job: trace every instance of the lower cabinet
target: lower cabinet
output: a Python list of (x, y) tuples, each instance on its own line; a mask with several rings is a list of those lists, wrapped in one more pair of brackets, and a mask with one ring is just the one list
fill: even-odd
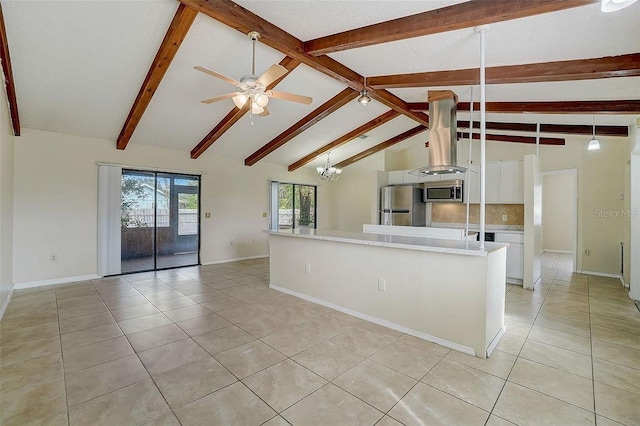
[(494, 241), (502, 243), (509, 243), (509, 246), (507, 250), (507, 258), (506, 273), (507, 281), (511, 283), (521, 283), (524, 276), (524, 233), (500, 233), (496, 232)]

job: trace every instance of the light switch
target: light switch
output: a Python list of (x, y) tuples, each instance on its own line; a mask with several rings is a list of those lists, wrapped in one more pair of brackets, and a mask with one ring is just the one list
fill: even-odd
[(205, 218), (211, 218), (211, 212), (205, 212)]
[(262, 215), (262, 217), (267, 217), (267, 213), (265, 212), (263, 212)]

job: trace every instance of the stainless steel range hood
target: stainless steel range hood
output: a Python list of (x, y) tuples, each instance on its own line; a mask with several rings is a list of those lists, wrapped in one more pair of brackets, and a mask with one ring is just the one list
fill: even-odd
[(410, 174), (419, 176), (430, 175), (436, 175), (446, 173), (462, 173), (466, 172), (466, 168), (457, 165), (457, 124), (456, 115), (457, 95), (448, 89), (443, 91), (428, 91), (429, 113), (429, 165), (411, 171)]

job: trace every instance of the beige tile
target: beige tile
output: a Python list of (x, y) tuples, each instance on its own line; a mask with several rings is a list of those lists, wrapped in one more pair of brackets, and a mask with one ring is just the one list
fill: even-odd
[(552, 367), (590, 379), (592, 378), (592, 361), (590, 356), (544, 344), (533, 341), (527, 341), (524, 346), (520, 356), (522, 358)]
[(418, 425), (422, 424), (435, 425), (484, 425), (488, 417), (489, 413), (438, 390), (419, 382), (403, 399), (390, 410), (389, 415), (407, 425)]
[(595, 381), (640, 395), (640, 370), (609, 362), (599, 359), (594, 359), (593, 361), (594, 379)]
[(526, 338), (528, 335), (532, 326), (531, 324), (521, 322), (506, 318), (505, 319), (506, 333), (516, 336)]
[(290, 423), (294, 425), (347, 425), (360, 426), (372, 425), (382, 417), (383, 413), (366, 404), (343, 390), (331, 384), (327, 384), (319, 390), (311, 394), (282, 413), (283, 417)]
[(183, 426), (201, 425), (205, 424), (215, 426), (239, 425), (248, 426), (260, 425), (277, 414), (240, 382), (229, 386), (176, 410), (175, 413)]
[(137, 305), (124, 308), (120, 309), (112, 310), (111, 313), (116, 321), (120, 321), (153, 314), (161, 312), (151, 303), (147, 303), (145, 304)]
[(201, 334), (231, 325), (231, 323), (213, 312), (204, 316), (200, 316), (175, 323), (188, 334), (191, 336)]
[(638, 334), (640, 333), (640, 318), (636, 321), (628, 319), (621, 319), (597, 315), (591, 315), (591, 325), (603, 328), (607, 328), (619, 331)]
[(237, 299), (230, 297), (223, 299), (218, 299), (211, 301), (203, 303), (202, 305), (214, 312), (219, 312), (230, 309), (249, 306), (250, 305)]
[(3, 329), (14, 329), (38, 326), (46, 323), (58, 321), (58, 313), (54, 310), (49, 311), (30, 313), (26, 313), (13, 316), (10, 316), (3, 318), (2, 323)]
[(367, 357), (371, 355), (394, 341), (394, 339), (359, 329), (351, 329), (330, 339), (334, 343), (344, 348), (361, 355)]
[(102, 312), (100, 313), (66, 319), (61, 319), (59, 322), (60, 333), (68, 333), (107, 324), (115, 322), (112, 316), (109, 312)]
[(397, 341), (422, 350), (433, 354), (437, 356), (442, 357), (446, 356), (450, 351), (450, 349), (432, 342), (427, 341), (423, 339), (408, 335), (402, 335)]
[(496, 416), (494, 415), (491, 415), (485, 426), (511, 426), (515, 424)]
[(551, 315), (549, 316), (559, 317), (581, 322), (588, 323), (590, 322), (589, 316), (588, 312), (573, 311), (558, 307), (548, 306), (543, 306), (540, 311), (539, 315), (544, 316)]
[(219, 312), (219, 315), (223, 317), (229, 321), (235, 324), (245, 321), (253, 319), (259, 319), (267, 316), (267, 313), (255, 307), (249, 305), (244, 307), (235, 308), (222, 311)]
[(592, 343), (593, 358), (602, 359), (607, 361), (637, 369), (640, 369), (640, 350), (634, 349), (597, 340), (593, 340)]
[(67, 425), (67, 412), (65, 400), (65, 386), (62, 378), (44, 381), (12, 392), (3, 392), (0, 401), (0, 423), (5, 426), (16, 426), (36, 424), (45, 425)]
[(208, 356), (200, 360), (182, 366), (158, 375), (154, 377), (155, 382), (171, 407), (172, 409), (176, 409), (237, 381), (237, 379), (224, 368), (221, 364), (211, 357)]
[(286, 421), (280, 416), (276, 416), (274, 417), (268, 421), (262, 424), (262, 426), (289, 426), (289, 423)]
[(66, 299), (57, 299), (57, 305), (59, 309), (82, 306), (86, 305), (95, 304), (102, 302), (102, 299), (96, 292), (95, 295), (87, 296), (74, 297)]
[(118, 324), (125, 334), (130, 334), (172, 323), (173, 322), (160, 312), (155, 314), (148, 315), (118, 322)]
[(58, 336), (60, 334), (59, 331), (58, 323), (55, 321), (29, 327), (13, 329), (4, 327), (4, 323), (0, 323), (0, 343), (9, 345), (13, 343), (19, 343), (31, 340), (35, 340)]
[(221, 353), (216, 354), (215, 358), (226, 368), (237, 377), (241, 379), (273, 365), (285, 359), (285, 356), (260, 341), (254, 341), (246, 344)]
[(209, 356), (204, 350), (191, 339), (186, 339), (172, 343), (145, 351), (138, 354), (150, 374), (155, 375), (168, 371), (186, 364), (206, 358)]
[(156, 307), (162, 311), (167, 311), (185, 307), (193, 305), (197, 305), (198, 303), (188, 297), (181, 295), (179, 297), (154, 301), (153, 303)]
[(144, 304), (148, 303), (150, 301), (141, 295), (137, 296), (133, 296), (119, 299), (106, 300), (105, 302), (109, 309), (112, 310), (117, 309), (121, 309), (126, 307)]
[(40, 382), (63, 377), (62, 358), (60, 352), (7, 366), (3, 365), (0, 369), (0, 392), (3, 393), (11, 392), (22, 389), (30, 385), (34, 385)]
[(596, 414), (596, 421), (598, 426), (619, 426), (623, 423), (619, 423), (605, 417)]
[(640, 424), (640, 395), (636, 394), (597, 382), (595, 382), (594, 387), (596, 408), (596, 412), (601, 415), (627, 425), (636, 425)]
[(151, 421), (145, 424), (145, 426), (181, 426), (176, 416), (172, 412)]
[(506, 381), (497, 377), (463, 365), (445, 359), (433, 368), (421, 381), (431, 386), (463, 400), (487, 411), (491, 411)]
[(148, 374), (137, 356), (131, 354), (130, 356), (95, 366), (90, 368), (66, 375), (66, 387), (68, 403), (70, 407), (148, 378)]
[(506, 380), (516, 360), (515, 356), (500, 351), (494, 350), (490, 357), (485, 359), (469, 355), (456, 351), (450, 351), (444, 359), (465, 365), (501, 378)]
[(169, 408), (151, 379), (148, 379), (69, 408), (69, 425), (102, 425), (109, 426), (113, 425), (142, 424), (169, 412)]
[(419, 380), (437, 364), (442, 358), (432, 354), (397, 341), (385, 347), (370, 357), (370, 359), (376, 362), (413, 378)]
[(365, 359), (356, 353), (352, 352), (330, 342), (326, 341), (318, 344), (292, 357), (292, 359), (324, 378), (331, 381)]
[(365, 360), (333, 381), (333, 383), (350, 393), (380, 410), (386, 412), (397, 402), (416, 384), (416, 380), (374, 362)]
[(520, 352), (525, 341), (525, 338), (514, 335), (507, 333), (505, 333), (496, 347), (497, 350), (517, 356)]
[(126, 286), (128, 287), (116, 291), (102, 292), (101, 291), (100, 295), (104, 301), (108, 301), (116, 299), (121, 299), (134, 296), (140, 296), (140, 293), (131, 286)]
[(112, 323), (86, 329), (76, 331), (61, 335), (61, 340), (63, 349), (69, 349), (94, 343), (122, 336), (122, 332), (116, 323)]
[(268, 316), (269, 317), (264, 317), (250, 320), (238, 323), (237, 326), (257, 338), (262, 338), (267, 336), (284, 330), (291, 327), (291, 324), (280, 319)]
[(213, 355), (233, 348), (249, 342), (255, 339), (250, 335), (246, 333), (234, 325), (222, 328), (207, 333), (194, 336), (193, 339), (197, 342), (208, 352)]
[(60, 337), (56, 335), (51, 337), (40, 339), (30, 340), (22, 342), (18, 341), (12, 341), (9, 343), (2, 343), (0, 346), (0, 365), (5, 366), (48, 355), (61, 352), (60, 341)]
[(594, 326), (592, 326), (592, 340), (599, 340), (618, 345), (628, 347), (633, 349), (640, 350), (640, 336), (637, 334)]
[(549, 315), (545, 316), (539, 316), (535, 323), (535, 325), (582, 336), (585, 337), (590, 337), (590, 326), (586, 323), (565, 318)]
[(537, 426), (542, 424), (553, 425), (591, 425), (595, 422), (593, 413), (575, 406), (507, 381), (504, 389), (492, 413), (502, 418), (522, 426)]
[(6, 322), (10, 319), (23, 318), (35, 315), (55, 315), (57, 311), (57, 306), (55, 300), (54, 300), (30, 304), (10, 303), (4, 313), (3, 318)]
[(591, 348), (590, 339), (588, 338), (560, 331), (550, 329), (534, 325), (529, 336), (529, 340), (533, 340), (542, 343), (577, 352), (587, 355), (591, 355)]
[(152, 328), (128, 335), (127, 337), (136, 352), (140, 352), (177, 341), (187, 339), (188, 335), (183, 332), (176, 324), (168, 324), (158, 327)]
[(309, 370), (290, 360), (286, 360), (279, 363), (257, 373), (243, 380), (247, 387), (249, 388), (278, 412), (282, 411), (321, 387), (327, 382)]
[(198, 304), (193, 305), (171, 310), (164, 311), (164, 314), (172, 320), (172, 321), (177, 322), (211, 314), (213, 312), (203, 306)]
[(70, 349), (63, 349), (65, 374), (71, 373), (110, 361), (134, 354), (133, 350), (125, 337), (116, 338)]
[(394, 419), (390, 417), (385, 415), (384, 417), (375, 424), (375, 426), (402, 426), (402, 423), (401, 423)]
[(108, 312), (107, 306), (101, 302), (94, 304), (81, 306), (62, 309), (58, 309), (58, 315), (60, 320), (72, 318), (89, 315), (92, 315), (104, 312)]
[(593, 399), (592, 380), (569, 373), (541, 364), (524, 359), (518, 359), (509, 377), (509, 381), (558, 399), (562, 400), (587, 410), (593, 410), (594, 403)]
[(149, 294), (145, 297), (153, 303), (165, 300), (185, 297), (182, 293), (177, 290), (172, 289), (167, 291)]

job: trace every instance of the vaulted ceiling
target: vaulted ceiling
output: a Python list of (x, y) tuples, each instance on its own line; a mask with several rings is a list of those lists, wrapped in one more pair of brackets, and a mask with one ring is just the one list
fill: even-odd
[[(399, 149), (428, 140), (428, 132), (415, 128), (428, 120), (424, 106), (427, 90), (452, 89), (463, 103), (470, 101), (472, 83), (477, 102), (479, 90), (468, 77), (478, 71), (444, 73), (479, 67), (479, 37), (472, 26), (493, 21), (486, 38), (487, 78), (507, 77), (505, 81), (487, 86), (487, 101), (496, 103), (487, 118), (490, 122), (590, 125), (595, 112), (597, 125), (628, 126), (640, 116), (640, 1), (621, 12), (602, 13), (598, 1), (583, 0), (433, 1), (239, 1), (192, 0), (106, 1), (1, 1), (21, 126), (111, 140), (123, 150), (130, 143), (178, 149), (204, 162), (209, 154), (241, 158), (248, 166), (264, 160), (293, 168), (323, 165), (328, 150), (334, 163), (342, 162), (387, 141), (404, 140), (388, 149)], [(313, 104), (306, 105), (271, 99), (268, 117), (253, 117), (236, 109), (230, 99), (206, 105), (199, 101), (235, 90), (232, 85), (192, 69), (198, 64), (236, 79), (251, 72), (251, 42), (245, 34), (252, 29), (264, 34), (256, 49), (257, 75), (276, 62), (292, 70), (277, 84), (277, 90), (313, 96)], [(366, 76), (375, 100), (365, 107), (355, 102)], [(494, 67), (562, 61), (562, 63), (514, 70)], [(327, 36), (395, 19), (399, 21), (332, 37)], [(611, 105), (587, 104), (583, 101), (619, 101)], [(564, 137), (557, 127), (544, 136)], [(469, 113), (460, 108), (459, 121), (469, 120)], [(431, 11), (412, 22), (409, 16)], [(584, 133), (584, 128), (570, 128), (570, 133)], [(500, 130), (496, 133), (525, 134), (517, 131)], [(598, 59), (592, 63), (572, 62), (587, 59)], [(569, 101), (562, 105), (549, 103), (553, 101)], [(518, 104), (536, 101), (541, 104)]]

